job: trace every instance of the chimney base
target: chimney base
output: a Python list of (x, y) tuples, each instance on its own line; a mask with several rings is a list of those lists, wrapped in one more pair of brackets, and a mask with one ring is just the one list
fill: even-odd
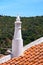
[(12, 43), (12, 57), (17, 57), (23, 55), (23, 40), (21, 39), (16, 39), (14, 40), (13, 38)]

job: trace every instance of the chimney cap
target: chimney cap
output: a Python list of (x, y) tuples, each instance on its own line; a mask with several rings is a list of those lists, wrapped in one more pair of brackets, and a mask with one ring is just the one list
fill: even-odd
[(20, 17), (18, 16), (17, 15), (16, 21), (20, 21)]
[(18, 15), (15, 22), (15, 23), (19, 24), (17, 23), (23, 23), (20, 21), (20, 17)]

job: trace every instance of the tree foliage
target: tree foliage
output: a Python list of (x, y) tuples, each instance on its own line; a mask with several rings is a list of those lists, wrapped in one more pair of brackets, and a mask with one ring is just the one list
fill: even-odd
[[(25, 45), (41, 37), (43, 37), (43, 16), (38, 16), (34, 17), (21, 17), (22, 25), (22, 36), (24, 41), (24, 45)], [(16, 17), (6, 16), (1, 16), (0, 14), (0, 48), (11, 48), (11, 45), (14, 33), (14, 24)]]

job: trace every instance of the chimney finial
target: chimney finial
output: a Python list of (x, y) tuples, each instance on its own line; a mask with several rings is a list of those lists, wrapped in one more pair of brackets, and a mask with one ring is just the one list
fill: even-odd
[(17, 15), (16, 21), (20, 21), (20, 17), (18, 16)]

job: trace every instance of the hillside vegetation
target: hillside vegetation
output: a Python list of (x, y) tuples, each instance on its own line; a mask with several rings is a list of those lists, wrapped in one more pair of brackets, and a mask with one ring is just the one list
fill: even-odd
[[(38, 16), (34, 17), (21, 17), (22, 25), (22, 36), (24, 41), (24, 45), (25, 45), (41, 37), (43, 37), (43, 16)], [(1, 16), (0, 14), (0, 49), (3, 48), (11, 48), (11, 45), (14, 33), (14, 23), (16, 19), (16, 17), (5, 16)]]

